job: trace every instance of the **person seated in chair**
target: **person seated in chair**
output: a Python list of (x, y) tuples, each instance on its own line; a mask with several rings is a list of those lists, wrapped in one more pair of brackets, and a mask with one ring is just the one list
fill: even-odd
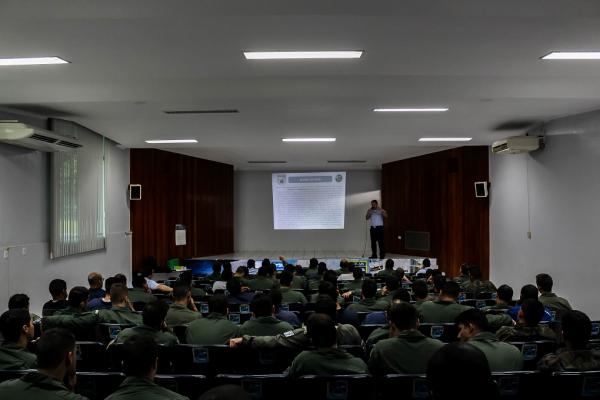
[(30, 299), (28, 295), (21, 293), (15, 294), (10, 297), (8, 303), (8, 310), (19, 309), (23, 309), (28, 311), (34, 323), (37, 321), (41, 320), (41, 317), (30, 311)]
[(296, 303), (300, 303), (305, 304), (307, 301), (305, 296), (301, 292), (297, 291), (291, 289), (291, 285), (294, 277), (293, 273), (288, 271), (283, 271), (279, 279), (281, 289), (282, 296), (282, 300), (283, 304)]
[(329, 315), (316, 313), (309, 317), (307, 324), (307, 334), (316, 350), (304, 350), (294, 359), (288, 371), (289, 376), (294, 378), (306, 375), (368, 374), (368, 368), (364, 361), (337, 347), (337, 340), (336, 325), (334, 321)]
[(545, 307), (558, 314), (558, 318), (560, 321), (560, 315), (565, 312), (572, 310), (570, 303), (565, 299), (556, 295), (556, 294), (552, 292), (553, 284), (553, 280), (550, 275), (543, 273), (536, 276), (536, 284), (540, 294), (538, 299)]
[(394, 261), (391, 259), (387, 259), (384, 265), (384, 269), (380, 271), (376, 274), (377, 277), (382, 278), (386, 278), (394, 275)]
[(180, 281), (175, 283), (173, 293), (172, 291), (173, 302), (170, 306), (166, 316), (165, 321), (169, 327), (181, 325), (186, 325), (195, 320), (203, 316), (199, 313), (193, 299), (189, 285), (185, 282)]
[(389, 338), (378, 341), (372, 349), (369, 361), (369, 368), (372, 374), (378, 376), (389, 374), (421, 374), (426, 372), (427, 364), (432, 355), (444, 345), (441, 341), (427, 337), (418, 331), (418, 311), (409, 303), (400, 302), (392, 304), (389, 313), (390, 322), (389, 331)]
[[(507, 313), (514, 321), (518, 321), (518, 314), (521, 308), (522, 303), (527, 299), (531, 299), (538, 300), (538, 290), (536, 286), (529, 284), (522, 286), (520, 293), (520, 298), (516, 305), (510, 308)], [(549, 310), (545, 309), (542, 319), (543, 322), (549, 322), (553, 320), (552, 315)]]
[(0, 331), (4, 340), (0, 346), (0, 370), (18, 370), (31, 369), (36, 367), (36, 355), (30, 352), (27, 348), (29, 341), (34, 337), (34, 329), (31, 317), (28, 311), (23, 309), (15, 309), (4, 312), (0, 317)]
[(103, 309), (108, 309), (112, 308), (111, 298), (110, 294), (113, 284), (116, 284), (116, 280), (114, 277), (110, 277), (105, 280), (105, 289), (103, 297), (98, 297), (90, 300), (87, 304), (87, 310), (91, 311)]
[(479, 266), (471, 266), (469, 269), (469, 281), (463, 283), (462, 288), (463, 291), (472, 293), (476, 295), (476, 296), (482, 293), (495, 293), (496, 289), (495, 285), (490, 281), (482, 280), (482, 274)]
[(101, 274), (97, 272), (93, 272), (88, 275), (89, 293), (89, 301), (98, 298), (102, 298), (105, 294), (105, 290), (102, 289), (102, 287), (104, 280)]
[(286, 322), (278, 320), (274, 315), (275, 309), (270, 294), (258, 294), (253, 299), (250, 306), (253, 316), (253, 318), (245, 322), (240, 328), (240, 335), (265, 336), (272, 336), (293, 330), (293, 326)]
[(136, 274), (132, 280), (132, 284), (133, 288), (128, 290), (128, 294), (129, 300), (133, 303), (147, 303), (157, 299), (155, 296), (151, 294), (151, 291), (148, 287), (146, 280), (142, 274)]
[(425, 301), (432, 301), (432, 298), (429, 296), (427, 283), (422, 279), (418, 279), (413, 282), (412, 286), (412, 290), (415, 301), (414, 306), (418, 309)]
[(227, 319), (228, 313), (228, 305), (225, 296), (219, 294), (211, 296), (208, 302), (209, 314), (204, 318), (197, 319), (190, 323), (186, 331), (186, 342), (189, 344), (214, 345), (220, 345), (227, 344), (230, 338), (239, 337), (239, 327)]
[(115, 343), (123, 343), (129, 338), (135, 336), (144, 336), (152, 338), (157, 344), (165, 346), (173, 346), (179, 343), (178, 338), (167, 330), (167, 326), (165, 319), (169, 306), (163, 301), (159, 300), (155, 300), (146, 304), (143, 311), (143, 325), (127, 328), (121, 331), (115, 340)]
[(497, 288), (496, 294), (495, 305), (482, 308), (482, 311), (486, 312), (490, 311), (501, 310), (506, 311), (511, 308), (513, 294), (513, 290), (508, 284), (503, 284)]
[(255, 294), (247, 291), (242, 285), (241, 281), (238, 278), (232, 277), (227, 283), (226, 287), (228, 292), (227, 299), (228, 304), (249, 304), (252, 300)]
[(51, 329), (44, 332), (36, 344), (37, 358), (37, 371), (28, 373), (19, 379), (7, 381), (0, 384), (0, 399), (38, 400), (42, 399), (47, 400), (85, 400), (86, 398), (71, 392), (76, 383), (76, 369), (75, 338), (70, 332), (58, 329)]
[(273, 273), (273, 269), (268, 259), (264, 259), (262, 264), (257, 273), (254, 279), (250, 281), (250, 286), (251, 290), (255, 291), (270, 290), (277, 288), (279, 284), (272, 277)]
[(285, 310), (282, 309), (282, 295), (280, 289), (275, 289), (270, 292), (270, 294), (273, 304), (275, 308), (275, 312), (274, 316), (279, 320), (284, 321), (288, 323), (294, 327), (300, 327), (301, 323), (299, 318), (297, 314), (291, 311)]
[(561, 348), (554, 354), (547, 354), (538, 362), (538, 369), (542, 371), (577, 371), (600, 370), (600, 351), (591, 349), (588, 346), (591, 334), (592, 326), (591, 322), (588, 316), (580, 311), (572, 310), (564, 313), (561, 320), (562, 336), (566, 347)]
[[(42, 321), (42, 326), (43, 330), (46, 330), (62, 326), (62, 321), (70, 321), (77, 317), (86, 313), (89, 292), (87, 288), (82, 286), (75, 286), (69, 291), (68, 301), (69, 307), (64, 310), (59, 310), (49, 317), (45, 317)], [(83, 327), (71, 327), (72, 332), (78, 340), (90, 340), (94, 338), (93, 330), (91, 324)]]
[(387, 309), (388, 303), (384, 302), (378, 302), (375, 298), (377, 291), (377, 285), (375, 281), (371, 279), (367, 279), (363, 281), (362, 288), (362, 299), (357, 303), (350, 304), (347, 308), (347, 311), (360, 312), (383, 311)]
[(418, 309), (421, 316), (420, 321), (423, 323), (454, 323), (455, 318), (462, 312), (472, 308), (472, 307), (461, 305), (456, 302), (460, 291), (459, 285), (455, 282), (451, 281), (447, 281), (441, 290), (439, 300), (433, 301), (427, 301), (421, 304)]
[(126, 378), (114, 393), (107, 397), (106, 400), (129, 400), (138, 398), (183, 400), (187, 398), (154, 383), (154, 379), (158, 368), (158, 347), (156, 343), (150, 336), (140, 335), (134, 335), (126, 340), (123, 345), (123, 367)]
[(476, 347), (484, 353), (487, 359), (492, 372), (517, 371), (523, 369), (523, 358), (520, 351), (513, 345), (499, 341), (496, 335), (491, 332), (490, 325), (484, 313), (476, 309), (472, 309), (463, 312), (455, 320), (459, 330), (458, 337), (461, 341), (469, 343)]
[(54, 311), (59, 310), (63, 310), (68, 308), (67, 295), (67, 285), (65, 281), (61, 279), (53, 279), (49, 285), (49, 291), (52, 297), (52, 300), (50, 300), (43, 305), (42, 312), (43, 316), (47, 315), (51, 315)]
[(544, 306), (538, 300), (528, 299), (523, 302), (518, 315), (518, 320), (515, 326), (504, 326), (499, 329), (496, 334), (500, 340), (508, 342), (546, 340), (557, 340), (556, 334), (549, 326), (540, 323), (544, 314)]
[(460, 274), (457, 276), (453, 278), (453, 281), (457, 283), (462, 287), (465, 283), (469, 281), (469, 268), (470, 268), (469, 264), (465, 263), (462, 263), (460, 267)]

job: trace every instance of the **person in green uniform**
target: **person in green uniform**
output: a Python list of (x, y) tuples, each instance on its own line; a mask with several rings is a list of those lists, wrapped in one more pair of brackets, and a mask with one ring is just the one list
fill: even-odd
[(391, 304), (394, 296), (400, 288), (400, 282), (399, 278), (395, 275), (390, 275), (385, 278), (385, 285), (382, 289), (377, 300), (379, 302), (383, 302), (387, 305)]
[(271, 290), (278, 287), (278, 283), (272, 277), (273, 273), (273, 269), (268, 259), (264, 259), (262, 263), (261, 267), (259, 268), (255, 278), (250, 281), (250, 286), (251, 290), (256, 291), (267, 290)]
[(380, 271), (377, 273), (377, 277), (382, 278), (386, 278), (394, 275), (394, 261), (391, 259), (387, 259), (384, 266), (384, 269)]
[(87, 301), (89, 295), (89, 291), (86, 287), (80, 286), (75, 286), (69, 291), (68, 300), (68, 308), (64, 310), (59, 310), (52, 315), (78, 315), (86, 312)]
[(587, 315), (580, 311), (572, 310), (565, 313), (561, 321), (562, 335), (566, 347), (561, 348), (555, 353), (545, 355), (538, 363), (538, 369), (545, 372), (566, 371), (583, 371), (600, 370), (600, 351), (588, 348), (588, 344), (591, 336), (592, 326), (591, 321)]
[(291, 289), (291, 285), (294, 277), (292, 272), (288, 271), (285, 271), (281, 273), (279, 280), (281, 288), (280, 288), (282, 295), (282, 304), (296, 303), (300, 303), (305, 304), (307, 301), (305, 296), (301, 292), (297, 291)]
[(383, 311), (387, 309), (388, 303), (384, 302), (378, 303), (375, 297), (377, 292), (377, 285), (375, 281), (371, 279), (364, 279), (362, 287), (362, 299), (357, 303), (350, 304), (347, 308), (347, 310), (357, 312), (362, 312)]
[(513, 345), (500, 341), (494, 333), (490, 332), (490, 327), (487, 319), (484, 313), (479, 310), (473, 309), (462, 312), (455, 320), (459, 330), (458, 337), (462, 342), (467, 342), (476, 347), (484, 353), (487, 359), (492, 372), (517, 371), (523, 369), (523, 358), (520, 351)]
[(168, 326), (186, 325), (195, 320), (203, 316), (199, 313), (193, 300), (190, 288), (185, 282), (178, 282), (174, 285), (174, 289), (172, 293), (173, 298), (173, 302), (169, 307), (165, 320)]
[(170, 347), (179, 343), (177, 337), (167, 330), (167, 325), (165, 319), (169, 306), (163, 301), (159, 300), (155, 300), (146, 304), (143, 313), (143, 325), (127, 328), (121, 331), (115, 340), (115, 343), (123, 343), (129, 338), (133, 336), (146, 336), (152, 338), (157, 344)]
[(415, 302), (414, 306), (418, 309), (424, 302), (432, 300), (429, 296), (427, 283), (421, 279), (416, 279), (412, 285), (412, 289), (413, 295)]
[(467, 306), (461, 305), (456, 302), (459, 294), (460, 288), (456, 282), (451, 281), (447, 281), (444, 285), (440, 293), (439, 300), (433, 301), (427, 301), (421, 304), (418, 308), (420, 315), (420, 321), (423, 323), (454, 323), (455, 318), (462, 312), (472, 308)]
[(34, 313), (30, 311), (30, 299), (28, 295), (21, 293), (19, 294), (14, 294), (9, 298), (8, 307), (9, 310), (16, 309), (24, 309), (30, 312), (31, 317), (34, 323), (37, 321), (41, 320), (41, 317)]
[(128, 297), (128, 289), (122, 285), (118, 284), (113, 284), (110, 290), (110, 294), (112, 305), (111, 309), (107, 310), (99, 310), (98, 315), (99, 323), (109, 323), (127, 325), (127, 324), (136, 325), (140, 325), (143, 323), (142, 316), (134, 311)]
[(133, 303), (139, 302), (142, 303), (147, 303), (156, 299), (155, 295), (152, 295), (150, 290), (147, 285), (146, 280), (141, 274), (136, 274), (132, 280), (132, 284), (133, 288), (128, 290), (128, 294), (129, 300)]
[(503, 284), (497, 288), (496, 294), (495, 305), (482, 308), (482, 311), (486, 312), (498, 310), (509, 310), (512, 306), (513, 289), (507, 284)]
[[(75, 337), (69, 332), (58, 329), (52, 329), (43, 333), (36, 344), (38, 371), (28, 373), (19, 379), (7, 381), (0, 384), (0, 398), (5, 399), (34, 400), (85, 400), (86, 398), (71, 392), (76, 380), (76, 370)], [(69, 387), (65, 386), (64, 382), (68, 382)]]
[(183, 400), (188, 398), (158, 385), (154, 381), (158, 366), (158, 350), (156, 342), (149, 336), (141, 335), (134, 335), (126, 340), (123, 345), (123, 367), (126, 378), (114, 393), (107, 397), (106, 400), (132, 400), (142, 398), (145, 400), (157, 400), (162, 399)]
[(496, 333), (497, 337), (502, 341), (510, 342), (523, 341), (550, 340), (557, 340), (556, 333), (546, 324), (540, 324), (545, 311), (543, 305), (540, 301), (533, 299), (526, 299), (522, 304), (518, 314), (518, 320), (515, 326), (502, 326)]
[(35, 368), (36, 364), (36, 355), (27, 350), (27, 346), (34, 334), (34, 329), (31, 317), (28, 311), (23, 309), (15, 309), (4, 312), (0, 317), (0, 330), (4, 340), (0, 346), (0, 370), (21, 370)]
[(231, 338), (240, 336), (239, 331), (239, 327), (227, 319), (228, 311), (228, 306), (226, 298), (222, 294), (212, 295), (208, 302), (209, 314), (204, 318), (197, 319), (190, 323), (186, 331), (186, 342), (189, 344), (216, 345), (227, 344)]
[(278, 320), (274, 315), (275, 309), (270, 295), (264, 294), (258, 294), (253, 299), (250, 305), (251, 310), (253, 314), (253, 318), (245, 322), (240, 328), (240, 335), (265, 336), (270, 336), (284, 333), (285, 332), (293, 330), (293, 326), (286, 322)]
[(353, 266), (350, 267), (353, 269), (353, 280), (345, 284), (344, 289), (347, 291), (342, 294), (345, 299), (351, 298), (353, 296), (360, 296), (363, 283), (364, 272), (361, 268), (357, 268)]
[(544, 273), (536, 275), (536, 284), (540, 294), (538, 300), (547, 308), (556, 313), (556, 319), (560, 320), (563, 313), (573, 310), (570, 303), (565, 299), (556, 295), (556, 294), (552, 292), (553, 284), (553, 280), (550, 275)]
[[(310, 339), (307, 334), (307, 328), (303, 327), (274, 336), (254, 336), (246, 335), (234, 338), (229, 341), (230, 347), (245, 346), (261, 349), (279, 348), (280, 347), (294, 349), (307, 349), (310, 345)], [(359, 333), (355, 327), (349, 324), (344, 324), (336, 323), (336, 328), (338, 345), (362, 345), (363, 343)], [(328, 295), (320, 295), (315, 304), (315, 313), (328, 314), (334, 321), (337, 315), (337, 302)]]
[(373, 347), (369, 360), (369, 369), (373, 375), (378, 376), (389, 374), (421, 374), (426, 372), (427, 364), (432, 355), (444, 345), (441, 341), (427, 337), (418, 331), (418, 311), (409, 303), (400, 302), (392, 304), (388, 315), (390, 320), (389, 337), (378, 341)]
[(460, 275), (457, 276), (453, 278), (453, 281), (457, 283), (462, 287), (465, 283), (469, 281), (469, 268), (470, 268), (469, 264), (465, 263), (462, 263), (460, 267)]
[(469, 280), (463, 283), (462, 286), (463, 291), (473, 293), (477, 296), (482, 293), (495, 293), (496, 289), (495, 285), (490, 281), (486, 280), (482, 280), (482, 275), (481, 270), (479, 266), (471, 266), (469, 269)]
[(316, 313), (309, 317), (307, 324), (307, 334), (316, 350), (304, 350), (296, 356), (288, 370), (288, 375), (292, 378), (308, 375), (363, 374), (368, 373), (368, 368), (364, 361), (359, 358), (353, 356), (344, 350), (337, 347), (337, 339), (336, 326), (334, 321), (329, 315)]

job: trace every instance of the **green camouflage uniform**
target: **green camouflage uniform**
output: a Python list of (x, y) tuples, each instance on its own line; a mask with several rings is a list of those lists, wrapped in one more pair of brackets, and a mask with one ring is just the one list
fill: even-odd
[(322, 348), (315, 350), (301, 352), (293, 361), (288, 371), (289, 376), (293, 378), (306, 375), (364, 374), (368, 374), (368, 368), (364, 361), (359, 358), (353, 356), (344, 350), (336, 348)]
[(293, 289), (304, 289), (306, 285), (306, 278), (303, 276), (294, 275), (290, 288)]
[(289, 323), (279, 320), (272, 316), (265, 317), (261, 317), (250, 319), (240, 326), (240, 335), (265, 336), (272, 336), (293, 330), (293, 327)]
[(573, 309), (567, 300), (561, 297), (560, 297), (553, 293), (544, 293), (539, 296), (538, 300), (547, 308), (552, 311), (555, 311), (558, 315), (557, 319), (561, 320), (559, 315), (565, 312)]
[(367, 339), (366, 344), (367, 348), (372, 348), (375, 344), (384, 339), (388, 339), (389, 337), (389, 330), (390, 330), (389, 326), (385, 326), (374, 329), (371, 333)]
[(165, 399), (178, 400), (189, 400), (188, 398), (162, 387), (151, 381), (140, 377), (127, 377), (115, 392), (104, 400), (134, 400), (138, 399), (151, 400), (161, 400)]
[(547, 354), (538, 362), (538, 369), (542, 371), (577, 371), (600, 370), (600, 351), (588, 349), (580, 350), (570, 350), (566, 348), (563, 348), (558, 350), (555, 354)]
[(0, 398), (4, 399), (35, 400), (86, 400), (86, 398), (78, 395), (69, 391), (63, 383), (48, 376), (37, 372), (31, 372), (19, 379), (7, 381), (0, 384)]
[(477, 280), (473, 281), (467, 280), (461, 285), (461, 289), (466, 292), (477, 294), (484, 293), (496, 293), (497, 289), (494, 284), (490, 281), (485, 281)]
[(371, 298), (366, 299), (362, 299), (359, 303), (353, 303), (348, 306), (347, 309), (356, 312), (364, 312), (383, 311), (387, 310), (388, 304), (384, 302), (379, 302), (375, 300), (377, 299)]
[(454, 278), (453, 277), (453, 281), (457, 283), (462, 287), (464, 284), (470, 280), (468, 275), (464, 275), (462, 274), (458, 276)]
[(124, 343), (128, 339), (134, 336), (150, 337), (155, 340), (157, 344), (172, 347), (179, 343), (179, 341), (175, 335), (169, 332), (164, 332), (151, 327), (144, 325), (134, 327), (125, 329), (120, 332), (116, 338), (115, 343)]
[(239, 337), (239, 327), (227, 319), (225, 315), (212, 312), (205, 318), (200, 318), (190, 323), (186, 331), (186, 342), (189, 344), (212, 345), (221, 345), (228, 344), (229, 339)]
[(454, 323), (456, 317), (464, 311), (471, 309), (472, 307), (461, 305), (455, 302), (451, 302), (438, 300), (439, 301), (427, 301), (421, 304), (418, 308), (420, 315), (420, 322), (425, 323)]
[(492, 372), (515, 371), (523, 370), (523, 358), (518, 348), (510, 344), (500, 341), (492, 332), (480, 332), (469, 339), (468, 343), (476, 347), (484, 353), (488, 361), (488, 363)]
[(282, 304), (296, 303), (300, 303), (305, 304), (307, 301), (304, 295), (300, 292), (290, 289), (292, 288), (286, 287), (281, 287), (282, 300)]
[(495, 333), (498, 339), (505, 342), (514, 342), (544, 340), (557, 340), (556, 333), (551, 328), (544, 324), (540, 324), (534, 327), (526, 326), (520, 323), (514, 326), (503, 326)]
[(197, 319), (201, 318), (202, 314), (196, 311), (192, 311), (184, 305), (175, 303), (172, 303), (169, 307), (169, 309), (166, 315), (165, 320), (168, 326), (186, 325)]
[(369, 368), (372, 374), (378, 376), (389, 374), (422, 374), (426, 372), (427, 364), (431, 356), (445, 344), (441, 341), (427, 337), (416, 330), (407, 330), (400, 332), (398, 336), (381, 340), (376, 343), (371, 352), (369, 360)]
[(270, 290), (278, 288), (277, 282), (270, 277), (257, 276), (252, 280), (250, 282), (250, 286), (251, 290), (255, 291), (266, 290)]
[[(296, 329), (274, 336), (255, 336), (243, 335), (243, 343), (252, 347), (262, 349), (281, 347), (296, 349), (301, 349), (308, 348), (311, 344), (310, 338), (308, 337), (306, 327)], [(354, 326), (347, 324), (336, 324), (337, 338), (337, 345), (362, 345), (362, 340), (358, 332)]]
[(37, 356), (26, 349), (18, 346), (16, 343), (4, 342), (0, 347), (0, 370), (23, 370), (36, 368), (37, 360)]

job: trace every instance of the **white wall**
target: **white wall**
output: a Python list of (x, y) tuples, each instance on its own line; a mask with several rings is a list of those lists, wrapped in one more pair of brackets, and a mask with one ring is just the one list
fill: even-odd
[[(521, 286), (528, 283), (535, 284), (535, 274), (543, 272), (549, 273), (554, 279), (554, 291), (569, 300), (574, 308), (582, 310), (593, 319), (600, 319), (598, 288), (600, 278), (600, 134), (579, 134), (572, 135), (548, 136), (545, 150), (528, 155), (504, 156), (491, 156), (491, 280), (497, 284), (507, 283), (513, 287), (517, 296)], [(530, 212), (532, 239), (527, 238), (528, 224), (527, 201), (527, 169), (529, 178)]]
[[(5, 310), (10, 296), (15, 293), (27, 293), (31, 299), (31, 311), (41, 313), (42, 304), (49, 299), (48, 282), (55, 278), (65, 279), (69, 287), (77, 285), (87, 286), (87, 274), (92, 271), (100, 271), (105, 277), (121, 272), (131, 277), (130, 246), (130, 238), (123, 233), (129, 230), (129, 211), (126, 191), (129, 180), (129, 151), (117, 149), (114, 145), (108, 146), (107, 161), (107, 249), (76, 256), (65, 257), (49, 260), (50, 191), (49, 186), (49, 155), (18, 147), (0, 144), (0, 310)], [(8, 259), (3, 256), (8, 247)]]
[[(362, 252), (366, 235), (365, 214), (372, 199), (380, 199), (380, 182), (381, 172), (377, 170), (366, 171), (347, 171), (345, 222), (345, 230), (273, 230), (273, 219), (271, 177), (272, 171), (235, 171), (234, 176), (234, 245), (235, 251), (251, 251), (264, 250), (269, 251), (286, 250), (309, 251), (346, 250), (356, 252)], [(370, 240), (366, 250), (370, 253)]]

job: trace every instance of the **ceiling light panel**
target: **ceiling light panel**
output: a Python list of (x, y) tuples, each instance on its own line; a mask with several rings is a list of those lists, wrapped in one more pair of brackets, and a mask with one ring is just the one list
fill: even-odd
[(337, 138), (325, 137), (323, 138), (283, 138), (282, 141), (285, 142), (335, 142)]
[(419, 139), (419, 142), (467, 142), (472, 140), (472, 138), (468, 137), (423, 137)]
[(402, 112), (406, 113), (419, 112), (445, 112), (449, 110), (449, 108), (445, 107), (439, 107), (437, 108), (377, 108), (373, 109), (373, 112), (398, 112), (402, 113)]
[(582, 51), (580, 52), (552, 52), (541, 58), (544, 60), (600, 60), (600, 51)]
[(58, 57), (33, 57), (31, 58), (0, 58), (0, 66), (20, 66), (43, 65), (68, 64), (69, 62), (62, 59)]
[(364, 51), (256, 51), (258, 52), (245, 51), (244, 54), (245, 58), (249, 60), (279, 60), (302, 59), (357, 59), (361, 57)]
[(197, 143), (199, 142), (195, 139), (172, 139), (174, 140), (168, 139), (159, 139), (155, 140), (147, 140), (144, 142), (151, 144), (174, 144), (193, 143)]

